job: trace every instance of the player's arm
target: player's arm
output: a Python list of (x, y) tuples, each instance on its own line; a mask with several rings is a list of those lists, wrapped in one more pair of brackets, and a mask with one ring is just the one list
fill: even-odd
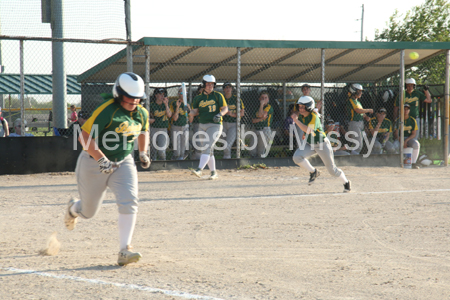
[(177, 121), (179, 117), (179, 109), (180, 105), (181, 105), (179, 101), (177, 100), (174, 106), (174, 103), (172, 103), (171, 110), (173, 112), (172, 117), (173, 121)]
[(424, 94), (426, 98), (425, 100), (424, 98), (424, 102), (427, 103), (432, 103), (431, 95), (429, 91), (429, 88), (426, 84), (423, 89)]
[(222, 108), (221, 106), (220, 113), (222, 116), (223, 116), (227, 114), (228, 110), (228, 106), (223, 106)]
[(189, 122), (192, 123), (195, 116), (199, 115), (199, 111), (197, 107), (196, 109), (191, 109), (188, 116), (189, 118)]
[(354, 107), (355, 108), (353, 108), (356, 113), (361, 114), (369, 113), (373, 113), (373, 109), (366, 109)]
[(298, 116), (294, 114), (290, 116), (292, 118), (294, 123), (306, 134), (311, 134), (312, 130), (312, 129), (298, 120)]
[(85, 130), (81, 130), (81, 134), (78, 138), (78, 140), (86, 152), (97, 161), (101, 158), (106, 156), (105, 155), (99, 148), (96, 142), (92, 136), (87, 132)]
[(146, 152), (148, 151), (149, 139), (149, 132), (147, 131), (143, 131), (145, 132), (141, 132), (138, 137), (138, 144), (139, 152)]

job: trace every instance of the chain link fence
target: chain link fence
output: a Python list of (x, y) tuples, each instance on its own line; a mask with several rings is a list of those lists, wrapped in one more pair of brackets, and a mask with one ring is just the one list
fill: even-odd
[[(361, 84), (364, 90), (359, 102), (362, 108), (371, 110), (362, 121), (360, 154), (372, 155), (399, 152), (390, 152), (383, 148), (377, 153), (371, 147), (371, 123), (380, 108), (386, 108), (386, 117), (392, 125), (388, 139), (393, 144), (396, 125), (400, 78), (400, 49), (366, 49), (362, 52), (355, 49), (285, 48), (239, 48), (239, 55), (236, 47), (164, 46), (145, 46), (141, 40), (133, 45), (133, 70), (148, 82), (149, 97), (145, 105), (153, 116), (156, 112), (151, 105), (157, 101), (155, 91), (163, 87), (169, 101), (168, 105), (174, 112), (182, 81), (186, 83), (189, 104), (200, 91), (202, 77), (207, 74), (215, 75), (217, 83), (215, 90), (225, 95), (224, 84), (231, 83), (233, 96), (239, 94), (242, 101), (240, 127), (236, 137), (228, 140), (225, 135), (217, 143), (215, 153), (216, 158), (264, 158), (291, 157), (302, 139), (301, 132), (294, 126), (291, 117), (296, 114), (296, 102), (302, 95), (310, 95), (315, 101), (325, 133), (335, 132), (336, 155), (351, 155), (355, 143), (346, 136), (352, 119), (351, 112), (348, 107), (352, 84)], [(88, 43), (64, 42), (64, 60), (67, 77), (67, 127), (72, 123), (70, 106), (74, 104), (76, 112), (89, 116), (104, 99), (101, 93), (111, 93), (113, 82), (119, 74), (127, 71), (126, 45), (114, 43)], [(442, 160), (444, 153), (444, 83), (445, 53), (441, 53), (419, 62), (406, 58), (405, 78), (414, 78), (417, 83), (415, 88), (422, 93), (425, 86), (429, 87), (432, 103), (427, 104), (420, 98), (418, 136), (421, 147), (421, 154), (426, 154), (433, 159)], [(23, 103), (29, 132), (36, 136), (64, 134), (64, 128), (54, 128), (52, 110), (51, 78), (45, 78), (52, 72), (51, 41), (25, 41), (23, 62), (25, 77), (25, 97)], [(12, 87), (20, 84), (20, 73), (19, 40), (1, 40), (3, 55), (9, 57), (7, 73), (0, 74), (2, 99), (1, 104), (3, 116), (9, 121), (11, 131), (14, 132), (14, 121), (20, 116), (21, 108), (20, 94)], [(152, 158), (162, 160), (187, 159), (198, 159), (199, 153), (192, 142), (192, 138), (198, 129), (198, 119), (185, 126), (188, 137), (185, 150), (176, 149), (174, 139), (174, 119), (167, 117), (166, 139), (163, 153), (155, 150)], [(261, 93), (266, 93), (270, 101), (261, 107), (267, 114), (267, 118), (260, 121)], [(235, 118), (227, 118), (226, 123), (237, 123)], [(234, 113), (238, 110), (234, 103), (229, 109)], [(147, 57), (146, 47), (150, 49)]]

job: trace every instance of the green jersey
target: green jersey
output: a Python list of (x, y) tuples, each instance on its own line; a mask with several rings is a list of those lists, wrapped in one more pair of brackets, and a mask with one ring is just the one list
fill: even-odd
[[(414, 130), (418, 130), (418, 128), (416, 120), (411, 116), (410, 116), (405, 120), (404, 121), (404, 137), (406, 138), (410, 136)], [(397, 119), (396, 122), (396, 130), (398, 130), (400, 122), (400, 119)], [(400, 137), (400, 132), (399, 135)]]
[[(184, 103), (181, 103), (181, 104), (178, 110), (178, 119), (172, 123), (175, 126), (185, 126), (187, 123), (187, 119), (186, 112), (184, 109)], [(170, 108), (173, 114), (176, 112), (177, 105), (177, 101), (175, 101), (171, 103)]]
[[(261, 130), (265, 127), (270, 127), (272, 120), (274, 111), (272, 106), (269, 104), (267, 104), (263, 109), (267, 114), (268, 115), (266, 119), (262, 121), (253, 124), (256, 130)], [(260, 118), (259, 113), (259, 109), (254, 113), (254, 117), (259, 118)]]
[[(227, 103), (223, 95), (219, 92), (213, 91), (212, 93), (208, 94), (203, 93), (197, 96), (193, 100), (193, 104), (192, 109), (198, 109), (199, 115), (199, 123), (203, 124), (214, 123), (213, 119), (215, 115), (216, 115), (220, 112), (221, 108), (227, 106)], [(222, 125), (222, 120), (218, 123)]]
[[(392, 131), (392, 124), (390, 120), (386, 118), (384, 118), (378, 130), (377, 136), (377, 140), (381, 143), (384, 144), (386, 141), (387, 133), (393, 132)], [(375, 116), (369, 120), (369, 128), (370, 130), (375, 129), (375, 128), (378, 124), (378, 120)]]
[[(404, 103), (408, 103), (410, 106), (410, 111), (409, 115), (412, 117), (417, 118), (419, 115), (419, 107), (421, 103), (425, 100), (426, 100), (426, 96), (421, 92), (416, 90), (413, 90), (409, 95), (409, 93), (405, 91), (404, 102)], [(400, 107), (399, 106), (400, 97), (397, 96), (397, 98), (395, 102), (396, 107)]]
[(166, 108), (164, 103), (159, 104), (159, 105), (155, 102), (151, 102), (150, 105), (150, 111), (151, 115), (155, 120), (155, 121), (152, 125), (152, 127), (157, 128), (168, 128), (169, 124), (169, 119), (167, 116)]
[[(237, 112), (237, 97), (234, 95), (227, 99), (226, 100), (228, 107), (228, 111), (234, 114), (238, 113)], [(223, 117), (223, 121), (225, 122), (236, 123), (236, 120), (237, 118), (229, 116), (230, 115), (226, 115)], [(241, 99), (240, 101), (240, 108), (241, 110), (245, 108), (243, 103)]]
[(306, 142), (310, 144), (315, 144), (323, 142), (326, 135), (322, 128), (321, 124), (320, 119), (316, 113), (312, 112), (306, 117), (301, 116), (303, 115), (299, 115), (298, 120), (302, 123), (309, 127), (312, 131), (308, 136), (306, 132), (305, 133), (306, 138), (307, 136)]
[(346, 104), (346, 108), (347, 116), (348, 117), (350, 121), (363, 121), (363, 118), (364, 114), (360, 114), (355, 112), (355, 108), (362, 109), (364, 109), (363, 108), (360, 102), (356, 99), (349, 98)]
[(148, 111), (139, 104), (134, 112), (126, 110), (119, 104), (114, 101), (114, 98), (104, 102), (97, 107), (89, 118), (82, 127), (82, 130), (91, 135), (95, 140), (99, 148), (110, 161), (121, 161), (134, 150), (134, 141), (142, 131), (148, 131), (149, 126), (148, 119)]

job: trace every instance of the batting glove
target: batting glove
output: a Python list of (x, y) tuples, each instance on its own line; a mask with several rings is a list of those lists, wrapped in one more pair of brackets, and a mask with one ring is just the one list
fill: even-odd
[(101, 157), (97, 162), (99, 165), (100, 172), (104, 173), (105, 174), (109, 174), (113, 173), (115, 169), (114, 166), (113, 162), (111, 162), (108, 158), (104, 157)]
[(426, 84), (423, 88), (424, 92), (425, 91), (429, 90), (429, 86), (427, 85)]
[(214, 123), (218, 123), (222, 120), (222, 116), (219, 112), (217, 115), (215, 115), (213, 119)]
[(141, 167), (145, 169), (149, 168), (151, 163), (151, 161), (147, 153), (148, 152), (142, 151), (139, 154), (139, 158), (141, 162)]

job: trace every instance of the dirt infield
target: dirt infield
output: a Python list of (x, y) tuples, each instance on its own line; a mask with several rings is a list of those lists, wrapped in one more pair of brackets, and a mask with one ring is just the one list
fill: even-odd
[[(382, 167), (376, 168), (346, 167), (342, 168), (352, 182), (353, 192), (344, 195), (342, 183), (327, 174), (324, 167), (319, 168), (322, 174), (311, 187), (307, 185), (308, 173), (294, 166), (261, 170), (219, 170), (220, 180), (197, 179), (186, 170), (139, 172), (140, 205), (133, 245), (144, 257), (139, 263), (123, 267), (116, 266), (118, 247), (117, 210), (112, 193), (108, 193), (102, 209), (94, 219), (80, 221), (73, 232), (66, 231), (63, 223), (64, 211), (70, 196), (78, 196), (74, 173), (12, 176), (1, 176), (0, 220), (0, 299), (448, 299), (450, 288), (450, 168), (427, 168), (416, 170)], [(39, 253), (55, 230), (62, 245), (57, 256), (44, 256)]]

